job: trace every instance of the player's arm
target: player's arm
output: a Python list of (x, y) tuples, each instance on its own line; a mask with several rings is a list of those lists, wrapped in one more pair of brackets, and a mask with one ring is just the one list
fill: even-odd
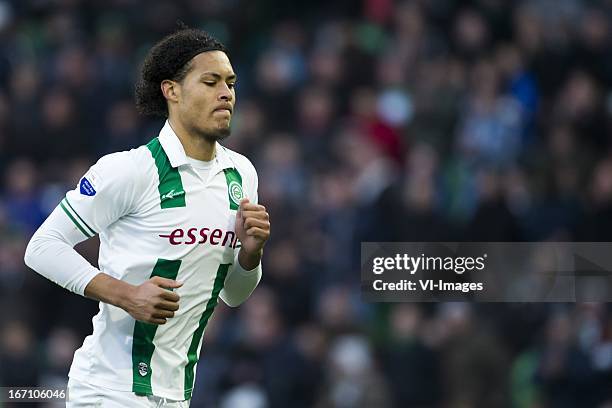
[(241, 243), (239, 251), (235, 254), (235, 258), (224, 283), (224, 287), (220, 294), (223, 301), (230, 306), (234, 307), (239, 305), (247, 299), (256, 287), (261, 279), (262, 273), (261, 259), (263, 254), (263, 248), (270, 235), (270, 224), (269, 215), (264, 206), (258, 204), (257, 183), (257, 176), (255, 170), (252, 170), (253, 178), (252, 182), (253, 188), (251, 194), (252, 202), (248, 199), (243, 199), (237, 212), (236, 217), (235, 229), (237, 236)]
[(137, 286), (125, 282), (100, 272), (89, 283), (85, 289), (85, 296), (122, 308), (137, 320), (155, 324), (165, 324), (168, 318), (172, 318), (179, 307), (179, 295), (166, 289), (181, 288), (182, 283), (157, 276), (152, 278)]
[(78, 294), (122, 308), (138, 320), (159, 324), (165, 323), (167, 318), (172, 318), (178, 307), (178, 295), (163, 288), (176, 288), (182, 286), (178, 282), (160, 277), (156, 277), (138, 286), (132, 285), (101, 272), (74, 250), (73, 246), (87, 238), (76, 229), (66, 214), (58, 206), (36, 232), (28, 244), (24, 259), (26, 264), (43, 276), (68, 290)]
[(75, 245), (94, 235), (118, 219), (131, 208), (131, 197), (137, 195), (135, 173), (116, 170), (129, 168), (130, 164), (124, 156), (117, 155), (104, 158), (94, 165), (81, 181), (79, 186), (68, 194), (34, 234), (27, 246), (24, 258), (25, 263), (44, 277), (75, 293), (108, 303), (122, 308), (136, 319), (162, 325), (178, 308), (178, 295), (165, 289), (180, 286), (177, 282), (161, 278), (155, 278), (136, 286), (127, 283), (103, 273), (92, 265), (73, 249)]
[(227, 275), (223, 289), (220, 295), (226, 304), (233, 307), (238, 306), (248, 298), (259, 282), (262, 276), (261, 259), (263, 252), (263, 248), (270, 234), (270, 227), (269, 216), (264, 206), (252, 203), (247, 199), (243, 199), (237, 212), (235, 230), (242, 245), (235, 255), (234, 262)]
[(249, 199), (243, 199), (236, 213), (236, 222), (234, 229), (240, 242), (240, 249), (235, 251), (234, 260), (227, 274), (223, 288), (220, 295), (224, 302), (230, 306), (234, 307), (239, 305), (251, 295), (261, 280), (261, 258), (263, 254), (263, 248), (270, 235), (270, 216), (263, 205), (259, 205), (257, 189), (258, 183), (257, 173), (252, 164), (248, 163), (249, 169), (247, 173), (251, 175), (249, 184), (250, 188)]

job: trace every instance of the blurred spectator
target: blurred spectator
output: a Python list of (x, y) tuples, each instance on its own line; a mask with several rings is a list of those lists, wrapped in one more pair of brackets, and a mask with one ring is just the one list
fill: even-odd
[(383, 367), (388, 374), (394, 397), (394, 406), (407, 406), (430, 407), (438, 406), (441, 402), (441, 396), (438, 391), (441, 386), (441, 370), (442, 362), (438, 353), (428, 342), (427, 333), (429, 323), (418, 305), (411, 303), (394, 305), (389, 317), (389, 339), (381, 351), (384, 357)]
[(244, 330), (236, 346), (237, 351), (242, 350), (241, 356), (234, 361), (231, 380), (236, 384), (256, 381), (262, 384), (270, 407), (299, 406), (309, 407), (313, 398), (311, 385), (316, 383), (316, 378), (309, 376), (305, 368), (305, 361), (292, 339), (288, 334), (279, 314), (275, 296), (268, 288), (263, 287), (251, 296), (239, 313), (243, 314)]
[(19, 159), (12, 162), (5, 175), (6, 188), (2, 193), (2, 198), (7, 217), (13, 225), (17, 226), (28, 233), (33, 233), (43, 221), (45, 217), (40, 206), (38, 192), (39, 190), (37, 169), (31, 161), (27, 159)]
[(225, 408), (265, 408), (269, 406), (264, 392), (260, 387), (253, 385), (243, 385), (231, 390), (223, 397), (220, 407)]
[(36, 345), (34, 335), (29, 327), (21, 321), (13, 320), (9, 320), (3, 323), (0, 340), (2, 346), (0, 349), (0, 376), (3, 386), (29, 386), (39, 383), (40, 373), (41, 368), (39, 356), (36, 349)]
[(515, 216), (510, 210), (505, 199), (503, 189), (503, 183), (501, 175), (493, 171), (483, 169), (476, 174), (477, 183), (478, 205), (476, 209), (472, 220), (468, 227), (466, 234), (469, 241), (484, 242), (506, 242), (519, 241), (522, 237), (519, 228), (518, 221)]
[(340, 336), (331, 346), (328, 361), (328, 368), (326, 372), (326, 384), (320, 400), (315, 406), (323, 408), (328, 407), (346, 408), (353, 407), (379, 407), (383, 408), (391, 406), (391, 402), (387, 384), (374, 365), (372, 356), (366, 340), (359, 336)]
[(437, 321), (438, 328), (435, 340), (442, 349), (441, 359), (444, 363), (442, 368), (445, 387), (448, 391), (445, 395), (445, 406), (454, 407), (483, 407), (504, 406), (508, 398), (508, 367), (509, 359), (506, 351), (495, 335), (490, 333), (487, 327), (476, 319), (470, 306), (466, 304), (455, 304), (449, 303), (442, 306), (438, 312)]
[(521, 134), (524, 127), (520, 106), (516, 100), (501, 94), (501, 87), (499, 73), (494, 64), (487, 60), (479, 60), (472, 71), (471, 86), (474, 93), (468, 96), (462, 122), (459, 126), (458, 145), (459, 152), (468, 163), (474, 165), (487, 165), (508, 166), (515, 162), (520, 152), (522, 140)]
[(45, 348), (46, 354), (46, 366), (44, 370), (41, 374), (40, 384), (51, 387), (61, 387), (63, 388), (67, 386), (67, 377), (72, 361), (74, 350), (80, 346), (80, 342), (76, 333), (72, 330), (68, 328), (57, 327), (50, 335)]
[(552, 316), (548, 322), (544, 336), (544, 341), (541, 358), (537, 372), (536, 377), (542, 384), (546, 397), (548, 405), (558, 407), (573, 407), (578, 405), (593, 406), (591, 386), (593, 373), (589, 364), (587, 355), (579, 349), (574, 337), (571, 316), (562, 312)]

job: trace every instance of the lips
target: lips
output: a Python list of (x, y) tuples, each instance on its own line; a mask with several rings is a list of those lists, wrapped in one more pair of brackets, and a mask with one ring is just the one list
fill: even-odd
[(232, 112), (232, 107), (229, 105), (224, 105), (216, 108), (213, 112), (218, 112), (216, 111), (224, 112), (226, 111), (231, 114)]

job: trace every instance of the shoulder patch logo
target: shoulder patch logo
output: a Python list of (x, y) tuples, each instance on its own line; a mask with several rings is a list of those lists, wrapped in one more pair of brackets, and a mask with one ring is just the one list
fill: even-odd
[(242, 187), (240, 183), (236, 181), (231, 181), (228, 186), (229, 194), (230, 197), (233, 202), (238, 205), (240, 204), (240, 201), (243, 197), (243, 192)]
[(80, 182), (80, 193), (87, 196), (94, 196), (96, 193), (96, 191), (90, 182), (86, 177), (83, 177)]

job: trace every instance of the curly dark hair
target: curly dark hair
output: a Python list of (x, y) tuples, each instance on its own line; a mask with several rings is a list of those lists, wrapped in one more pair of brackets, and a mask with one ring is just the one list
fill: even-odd
[(189, 28), (184, 28), (169, 35), (153, 46), (145, 58), (141, 68), (139, 77), (135, 87), (135, 97), (136, 107), (139, 112), (145, 115), (168, 117), (168, 109), (167, 102), (161, 90), (160, 84), (164, 80), (168, 79), (176, 81), (181, 81), (191, 69), (191, 59), (201, 52), (212, 51), (222, 51), (228, 53), (224, 45), (208, 33), (202, 30)]

